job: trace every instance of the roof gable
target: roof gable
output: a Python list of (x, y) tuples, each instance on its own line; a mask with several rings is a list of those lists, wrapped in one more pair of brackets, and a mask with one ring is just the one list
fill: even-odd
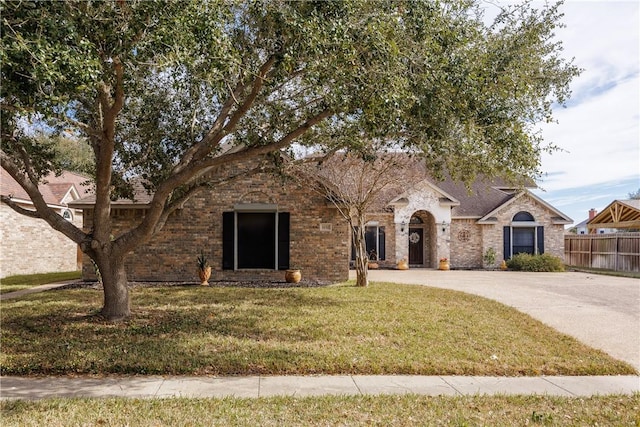
[(532, 199), (537, 203), (543, 206), (555, 215), (551, 218), (554, 224), (569, 224), (574, 223), (572, 219), (527, 189), (522, 189), (513, 195), (503, 203), (483, 216), (477, 223), (494, 223), (497, 215), (499, 211), (517, 202), (524, 197), (528, 197)]
[[(61, 205), (69, 201), (78, 199), (90, 193), (90, 187), (84, 184), (89, 181), (88, 177), (69, 171), (64, 171), (57, 177), (53, 172), (43, 179), (38, 188), (46, 203), (50, 205)], [(0, 194), (10, 197), (15, 200), (31, 203), (30, 198), (24, 189), (13, 178), (4, 168), (0, 168)]]
[(640, 200), (633, 199), (629, 200), (615, 200), (593, 218), (587, 222), (587, 229), (602, 228), (640, 228)]

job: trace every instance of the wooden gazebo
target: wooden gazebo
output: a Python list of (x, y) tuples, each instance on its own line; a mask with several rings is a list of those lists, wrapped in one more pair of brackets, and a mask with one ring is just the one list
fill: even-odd
[(640, 230), (640, 199), (633, 199), (631, 200), (615, 200), (593, 218), (587, 222), (587, 229), (591, 231), (600, 228), (609, 228), (633, 230)]

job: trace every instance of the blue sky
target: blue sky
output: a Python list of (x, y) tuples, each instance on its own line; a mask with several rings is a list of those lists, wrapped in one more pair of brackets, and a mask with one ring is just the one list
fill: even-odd
[(565, 57), (574, 59), (574, 63), (585, 71), (572, 82), (572, 96), (565, 108), (557, 107), (554, 113), (557, 124), (545, 124), (542, 129), (545, 140), (559, 146), (564, 151), (542, 156), (542, 169), (545, 174), (539, 183), (541, 189), (537, 194), (573, 219), (575, 225), (586, 219), (590, 208), (601, 210), (615, 199), (627, 199), (629, 193), (637, 191), (640, 187), (640, 3), (636, 1), (577, 1), (567, 0), (561, 8), (566, 28), (558, 29), (555, 36), (563, 42)]

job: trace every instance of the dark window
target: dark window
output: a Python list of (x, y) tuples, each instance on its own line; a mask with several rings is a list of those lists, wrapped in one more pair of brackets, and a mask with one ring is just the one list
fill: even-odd
[(385, 245), (385, 227), (371, 226), (367, 226), (365, 230), (365, 236), (366, 248), (369, 259), (380, 260), (386, 260)]
[(533, 216), (528, 212), (524, 211), (520, 211), (522, 212), (518, 212), (513, 218), (513, 221), (523, 222), (526, 221), (533, 222), (534, 220)]
[[(386, 260), (386, 253), (385, 249), (386, 243), (385, 227), (371, 226), (365, 226), (365, 243), (367, 255), (371, 260)], [(351, 260), (355, 261), (356, 257), (354, 240), (352, 237), (351, 252)]]
[(530, 227), (523, 228), (517, 227), (512, 229), (513, 242), (512, 247), (512, 254), (524, 253), (533, 254), (535, 253), (535, 227), (529, 228)]
[(225, 212), (223, 216), (223, 269), (284, 269), (289, 268), (289, 213), (261, 212)]
[(275, 213), (237, 213), (237, 265), (238, 269), (255, 268), (275, 269), (276, 233)]

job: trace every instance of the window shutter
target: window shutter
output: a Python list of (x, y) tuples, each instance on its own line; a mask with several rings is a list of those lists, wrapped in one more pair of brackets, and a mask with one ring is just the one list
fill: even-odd
[(385, 231), (385, 227), (379, 227), (378, 244), (379, 242), (379, 259), (381, 260), (385, 260), (386, 258), (386, 254)]
[(284, 270), (290, 268), (290, 213), (286, 212), (282, 212), (278, 214), (278, 270)]
[(225, 270), (234, 270), (234, 265), (235, 249), (234, 245), (235, 235), (234, 237), (235, 221), (235, 212), (223, 212), (223, 219), (222, 223), (223, 227), (222, 234), (222, 247), (223, 251), (222, 260), (222, 268)]
[(537, 248), (538, 254), (543, 254), (544, 252), (544, 228), (543, 226), (539, 226), (536, 231), (537, 233)]
[(503, 255), (505, 260), (507, 260), (511, 258), (511, 227), (507, 226), (503, 227)]

